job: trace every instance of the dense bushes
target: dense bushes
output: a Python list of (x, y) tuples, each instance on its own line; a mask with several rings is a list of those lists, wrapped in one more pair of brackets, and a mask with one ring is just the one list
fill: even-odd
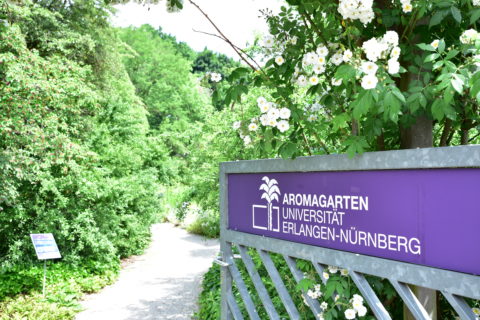
[[(48, 9), (42, 1), (20, 5), (10, 5), (0, 1), (0, 277), (0, 319), (20, 318), (35, 319), (71, 319), (79, 308), (78, 301), (83, 292), (94, 292), (115, 279), (119, 266), (119, 258), (141, 253), (150, 241), (150, 224), (156, 220), (161, 209), (158, 161), (165, 158), (166, 146), (150, 134), (147, 112), (125, 70), (119, 51), (120, 42), (115, 31), (107, 23), (108, 7), (85, 0), (65, 5), (61, 2), (49, 2)], [(36, 293), (41, 290), (42, 268), (35, 255), (29, 234), (50, 232), (54, 234), (62, 255), (62, 260), (49, 263), (47, 295), (44, 299)]]
[[(149, 227), (159, 209), (157, 171), (145, 163), (149, 153), (147, 114), (122, 65), (113, 31), (106, 27), (90, 26), (80, 34), (78, 20), (73, 20), (76, 12), (91, 3), (79, 2), (69, 8), (63, 6), (56, 11), (46, 9), (38, 4), (5, 7), (9, 23), (0, 34), (0, 145), (1, 149), (0, 196), (0, 265), (5, 267), (36, 260), (28, 233), (53, 232), (63, 255), (63, 261), (77, 264), (86, 260), (97, 260), (109, 264), (122, 257), (141, 252), (149, 241)], [(89, 8), (94, 22), (105, 15), (106, 8)], [(54, 36), (53, 44), (47, 35)]]
[[(89, 0), (83, 0), (67, 5), (59, 1), (11, 5), (0, 0), (0, 259), (0, 314), (10, 317), (45, 319), (70, 319), (78, 308), (77, 302), (82, 293), (95, 291), (113, 280), (118, 270), (119, 258), (140, 253), (149, 244), (151, 223), (158, 219), (162, 206), (169, 204), (172, 211), (182, 210), (182, 203), (188, 203), (187, 211), (198, 214), (199, 219), (193, 219), (189, 230), (211, 236), (218, 236), (218, 210), (201, 209), (191, 200), (199, 194), (197, 187), (201, 184), (191, 166), (190, 159), (194, 144), (202, 135), (203, 122), (213, 111), (207, 92), (198, 86), (197, 75), (191, 74), (192, 62), (196, 55), (187, 47), (176, 44), (173, 38), (145, 26), (139, 29), (115, 30), (108, 25), (107, 18), (110, 8)], [(36, 260), (29, 233), (53, 232), (62, 254), (62, 260), (49, 263), (49, 290), (45, 300), (35, 293), (41, 290), (42, 268)], [(197, 182), (187, 188), (182, 187), (192, 172)], [(187, 217), (176, 215), (182, 220)]]

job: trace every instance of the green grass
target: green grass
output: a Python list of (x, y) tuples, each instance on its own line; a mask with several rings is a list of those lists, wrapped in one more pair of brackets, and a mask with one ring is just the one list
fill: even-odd
[(119, 264), (101, 266), (91, 263), (86, 263), (81, 266), (72, 266), (59, 262), (48, 266), (47, 272), (47, 282), (45, 298), (42, 293), (43, 267), (39, 265), (18, 267), (0, 271), (0, 320), (14, 319), (39, 320), (65, 320), (72, 319), (82, 308), (79, 302), (85, 293), (95, 293), (105, 286), (112, 283), (116, 280), (119, 269)]

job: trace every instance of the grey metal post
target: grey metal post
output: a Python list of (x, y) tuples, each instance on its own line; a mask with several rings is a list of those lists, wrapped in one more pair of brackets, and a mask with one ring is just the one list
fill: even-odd
[[(221, 230), (220, 245), (222, 260), (224, 262), (228, 261), (227, 256), (229, 250), (224, 235), (225, 230), (227, 229), (228, 223), (228, 194), (227, 177), (225, 171), (221, 165), (220, 170), (220, 175), (219, 180), (220, 186), (220, 232)], [(228, 298), (230, 296), (232, 289), (232, 278), (230, 273), (227, 267), (221, 267), (221, 320), (232, 320), (233, 318), (232, 314), (229, 309)]]
[(44, 268), (43, 279), (43, 297), (45, 297), (46, 285), (46, 261), (48, 260), (44, 260), (44, 266), (43, 270)]

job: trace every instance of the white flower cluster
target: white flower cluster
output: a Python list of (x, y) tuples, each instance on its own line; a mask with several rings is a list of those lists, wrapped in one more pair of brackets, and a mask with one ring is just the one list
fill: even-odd
[(413, 7), (411, 3), (411, 0), (400, 0), (400, 2), (402, 5), (402, 11), (405, 13), (410, 13), (412, 11)]
[(474, 6), (480, 6), (480, 0), (472, 0), (473, 7)]
[(213, 83), (214, 82), (219, 82), (223, 79), (222, 78), (221, 74), (214, 72), (209, 72), (207, 75)]
[(322, 296), (321, 287), (321, 285), (319, 284), (315, 284), (313, 290), (311, 289), (308, 290), (307, 293), (308, 296), (313, 299), (317, 299)]
[[(244, 135), (240, 132), (239, 134), (240, 138), (244, 141), (244, 145), (246, 146), (250, 145), (252, 141), (250, 136), (246, 135)], [(234, 130), (238, 130), (241, 128), (242, 122), (240, 121), (235, 121), (232, 126)], [(249, 128), (250, 130), (250, 125)]]
[(298, 40), (297, 36), (285, 37), (284, 41), (277, 39), (270, 34), (265, 35), (261, 41), (261, 44), (264, 48), (267, 54), (267, 55), (271, 55), (275, 56), (275, 62), (279, 65), (283, 64), (285, 60), (281, 55), (285, 50), (288, 45), (296, 45)]
[[(297, 68), (294, 74), (294, 79), (300, 87), (304, 87), (309, 84), (313, 86), (318, 84), (320, 81), (320, 75), (326, 71), (327, 64), (330, 63), (336, 66), (340, 65), (343, 61), (350, 61), (354, 54), (349, 50), (341, 51), (343, 50), (337, 50), (339, 46), (336, 44), (330, 43), (328, 48), (323, 45), (319, 47), (314, 51), (306, 53), (303, 57), (302, 64), (302, 71), (306, 74), (301, 74), (300, 69)], [(332, 79), (332, 85), (338, 86), (343, 82), (340, 80)], [(334, 51), (329, 60), (328, 57), (330, 50)]]
[(398, 46), (399, 40), (398, 34), (394, 31), (388, 31), (381, 39), (373, 38), (363, 43), (362, 47), (368, 60), (361, 63), (360, 69), (364, 74), (361, 83), (362, 87), (367, 90), (375, 88), (378, 82), (376, 74), (379, 66), (375, 63), (380, 59), (388, 59), (387, 66), (388, 73), (395, 74), (399, 72), (400, 68), (399, 59), (401, 50)]
[(480, 315), (480, 309), (478, 308), (472, 308), (472, 310), (476, 317), (476, 319), (479, 319)]
[(347, 269), (339, 269), (338, 267), (334, 266), (328, 266), (328, 271), (332, 274), (334, 274), (338, 272), (339, 271), (342, 276), (348, 276), (348, 274), (349, 274)]
[(265, 35), (263, 39), (263, 46), (267, 48), (271, 48), (273, 47), (275, 43), (275, 39), (274, 37), (270, 35)]
[[(268, 102), (264, 97), (260, 97), (256, 100), (262, 114), (260, 117), (260, 122), (263, 126), (272, 127), (276, 127), (280, 132), (284, 132), (289, 129), (289, 125), (288, 120), (291, 115), (290, 109), (286, 108), (278, 108), (277, 105), (272, 102)], [(259, 127), (253, 126), (252, 127), (253, 121), (249, 128), (250, 131), (254, 131)]]
[(363, 24), (367, 24), (373, 20), (375, 16), (372, 8), (373, 0), (340, 0), (338, 11), (344, 19), (360, 20)]
[(240, 133), (240, 138), (243, 139), (245, 146), (247, 146), (251, 144), (251, 137), (247, 135), (248, 136), (245, 136), (241, 134)]
[(323, 106), (318, 103), (314, 103), (310, 105), (308, 103), (304, 108), (304, 114), (309, 122), (313, 122), (317, 120), (319, 111), (320, 111), (324, 110), (324, 106)]
[(352, 308), (347, 309), (344, 313), (346, 319), (355, 319), (357, 315), (361, 317), (365, 316), (367, 312), (367, 308), (363, 305), (364, 300), (363, 297), (357, 294), (354, 294), (352, 299), (350, 301)]
[(464, 31), (460, 37), (460, 42), (464, 44), (474, 44), (476, 40), (480, 40), (480, 33), (479, 33), (474, 29), (469, 29), (465, 31)]
[(280, 66), (281, 65), (285, 62), (284, 58), (281, 56), (277, 56), (275, 59), (275, 63)]

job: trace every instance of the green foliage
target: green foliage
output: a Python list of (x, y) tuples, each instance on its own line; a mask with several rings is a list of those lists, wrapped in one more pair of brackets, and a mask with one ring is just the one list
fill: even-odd
[[(11, 278), (18, 280), (22, 272), (14, 266), (33, 263), (36, 259), (28, 233), (53, 232), (62, 253), (64, 263), (84, 266), (87, 260), (94, 264), (111, 266), (117, 264), (119, 258), (142, 252), (150, 240), (149, 226), (156, 218), (160, 205), (158, 194), (157, 172), (151, 157), (163, 149), (148, 136), (149, 129), (146, 111), (126, 73), (119, 54), (118, 40), (106, 21), (109, 8), (102, 5), (95, 6), (89, 1), (79, 1), (67, 6), (61, 2), (52, 2), (47, 8), (42, 1), (35, 4), (13, 5), (2, 7), (2, 17), (7, 20), (0, 34), (0, 209), (0, 265)], [(36, 287), (19, 280), (16, 286), (12, 283), (2, 294), (17, 294)]]
[(226, 97), (230, 91), (231, 86), (225, 82), (221, 82), (219, 83), (211, 80), (210, 75), (212, 73), (218, 73), (223, 79), (229, 75), (231, 71), (236, 68), (240, 67), (240, 63), (222, 54), (216, 53), (205, 48), (203, 51), (198, 53), (194, 61), (193, 60), (192, 70), (195, 74), (199, 74), (203, 76), (203, 86), (209, 89), (212, 93), (212, 103), (216, 110), (223, 110), (230, 102), (230, 99)]
[[(0, 319), (71, 319), (79, 309), (78, 301), (83, 292), (94, 292), (115, 280), (120, 258), (141, 253), (150, 241), (150, 225), (157, 219), (160, 206), (158, 175), (170, 176), (160, 162), (168, 157), (167, 145), (157, 136), (151, 136), (145, 107), (130, 80), (122, 61), (120, 42), (107, 20), (110, 7), (87, 0), (81, 0), (69, 4), (59, 1), (38, 2), (18, 5), (0, 3), (0, 125), (0, 301)], [(42, 266), (37, 262), (29, 233), (53, 232), (62, 255), (62, 260), (48, 267), (48, 296), (43, 300), (39, 295), (43, 273)]]
[(16, 266), (12, 268), (3, 270), (0, 274), (0, 319), (73, 319), (75, 314), (82, 309), (79, 303), (83, 293), (95, 293), (106, 285), (111, 284), (116, 278), (119, 264), (99, 266), (96, 262), (91, 261), (77, 267), (60, 263), (48, 263), (46, 289), (46, 297), (41, 296), (43, 273), (43, 265), (39, 263), (35, 266)]
[[(297, 260), (297, 266), (305, 275), (298, 285), (281, 255), (271, 254), (271, 258), (278, 270), (286, 288), (289, 292), (299, 312), (302, 319), (316, 319), (305, 302), (305, 296), (311, 296), (320, 303), (324, 303), (323, 314), (324, 319), (345, 319), (344, 313), (346, 309), (351, 309), (353, 301), (360, 299), (359, 292), (346, 271), (335, 267), (330, 267), (325, 272), (328, 278), (324, 284), (310, 262), (302, 260)], [(219, 265), (213, 265), (205, 275), (199, 300), (199, 311), (196, 315), (197, 319), (208, 320), (219, 319), (220, 305), (220, 269)], [(402, 317), (402, 305), (396, 298), (397, 294), (388, 281), (373, 277), (367, 278), (380, 300), (384, 302), (388, 311), (397, 320)], [(278, 296), (275, 288), (259, 256), (253, 249), (249, 253), (278, 313), (281, 318), (289, 318), (281, 300)], [(235, 260), (259, 313), (260, 319), (267, 319), (268, 315), (264, 309), (246, 269), (241, 260)], [(234, 285), (233, 291), (244, 317), (249, 318), (237, 290)], [(368, 305), (362, 300), (361, 304), (367, 306), (367, 314), (358, 319), (375, 319)]]
[(4, 302), (0, 302), (0, 320), (23, 319), (54, 320), (62, 319), (63, 320), (74, 319), (75, 315), (78, 311), (74, 309), (59, 305), (44, 299), (41, 294), (34, 294), (36, 295), (20, 296), (14, 299), (9, 299)]
[(200, 294), (198, 302), (199, 306), (199, 311), (195, 313), (195, 318), (201, 320), (220, 320), (221, 291), (220, 280), (220, 265), (213, 264), (203, 278), (202, 285), (202, 291)]
[(139, 28), (128, 28), (119, 30), (121, 38), (128, 46), (125, 50), (124, 59), (125, 65), (138, 94), (147, 107), (149, 123), (153, 129), (158, 129), (162, 123), (170, 121), (187, 120), (193, 122), (203, 119), (208, 109), (208, 101), (199, 93), (200, 89), (191, 74), (191, 62), (182, 57), (171, 41), (162, 39), (157, 31), (147, 24)]
[[(267, 61), (262, 67), (238, 76), (235, 71), (226, 78), (232, 86), (224, 94), (226, 101), (237, 103), (248, 97), (246, 93), (256, 87), (262, 89), (260, 97), (266, 97), (272, 108), (288, 108), (291, 113), (287, 126), (283, 123), (282, 130), (274, 121), (270, 124), (261, 119), (269, 113), (258, 111), (242, 125), (246, 127), (251, 123), (260, 129), (249, 132), (250, 139), (261, 148), (270, 150), (270, 154), (288, 157), (303, 155), (345, 152), (351, 156), (367, 151), (407, 148), (417, 143), (426, 146), (432, 142), (420, 141), (419, 136), (411, 136), (410, 128), (417, 125), (417, 119), (427, 118), (433, 126), (423, 128), (426, 136), (433, 136), (433, 146), (443, 146), (455, 144), (468, 144), (478, 138), (480, 86), (477, 86), (480, 42), (477, 30), (480, 14), (470, 1), (415, 1), (411, 11), (403, 10), (401, 1), (373, 2), (369, 21), (359, 21), (357, 17), (345, 17), (341, 11), (346, 8), (342, 2), (291, 1), (277, 14), (265, 11), (264, 16), (270, 27), (270, 33), (251, 50)], [(369, 48), (368, 41), (389, 43), (387, 49)], [(362, 67), (367, 63), (373, 65), (375, 71), (369, 73)], [(249, 110), (256, 110), (256, 100), (250, 102)], [(376, 50), (381, 53), (373, 58), (370, 54)], [(372, 87), (367, 84), (369, 78), (373, 78)]]
[(193, 61), (197, 55), (197, 53), (186, 43), (177, 41), (176, 37), (172, 35), (163, 32), (161, 27), (159, 26), (157, 31), (160, 38), (167, 41), (172, 44), (175, 49), (175, 51), (181, 55), (188, 61)]

